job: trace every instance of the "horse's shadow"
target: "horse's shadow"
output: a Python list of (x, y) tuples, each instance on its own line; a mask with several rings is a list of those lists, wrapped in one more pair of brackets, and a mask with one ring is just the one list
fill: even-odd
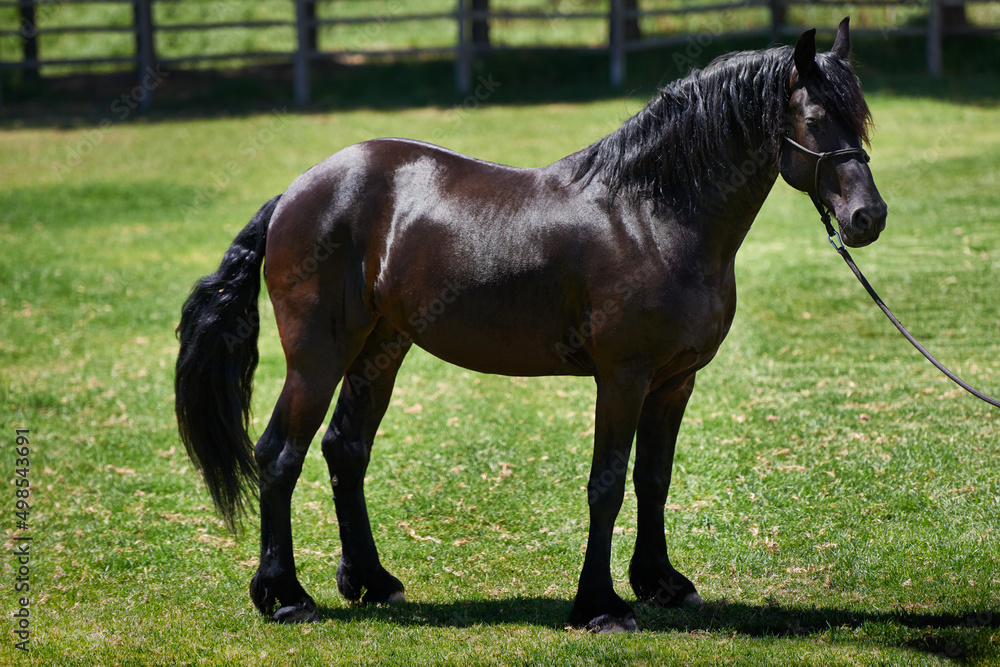
[[(876, 612), (824, 607), (789, 607), (768, 603), (758, 605), (722, 600), (707, 603), (698, 608), (666, 609), (640, 603), (636, 607), (636, 619), (641, 630), (647, 632), (705, 632), (741, 635), (747, 637), (805, 637), (834, 629), (850, 632), (865, 629), (868, 640), (891, 646), (902, 646), (959, 660), (966, 659), (980, 650), (969, 630), (1000, 627), (1000, 608), (943, 614), (909, 612), (905, 610)], [(563, 630), (572, 604), (571, 600), (536, 597), (515, 597), (490, 600), (465, 600), (446, 603), (410, 602), (390, 606), (354, 605), (343, 607), (319, 606), (321, 620), (343, 621), (376, 620), (402, 625), (463, 628), (467, 627), (528, 624)]]

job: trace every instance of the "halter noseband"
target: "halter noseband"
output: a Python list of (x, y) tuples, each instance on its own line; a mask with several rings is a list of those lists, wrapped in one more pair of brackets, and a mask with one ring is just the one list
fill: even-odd
[(863, 148), (848, 148), (825, 152), (816, 152), (802, 145), (786, 136), (782, 138), (797, 149), (816, 158), (816, 163), (814, 177), (814, 190), (808, 193), (821, 218), (832, 241), (833, 237), (837, 235), (831, 223), (830, 214), (827, 208), (819, 198), (820, 170), (822, 165), (825, 160), (848, 155), (857, 155), (864, 159), (866, 163), (870, 162), (870, 157)]

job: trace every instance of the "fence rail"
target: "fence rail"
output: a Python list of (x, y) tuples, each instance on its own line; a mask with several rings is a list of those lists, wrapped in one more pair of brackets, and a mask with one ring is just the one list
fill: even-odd
[[(747, 10), (769, 12), (769, 24), (752, 28), (740, 28), (737, 21), (721, 21), (723, 28), (711, 36), (770, 36), (773, 40), (800, 32), (802, 28), (787, 23), (788, 10), (803, 7), (825, 7), (846, 10), (843, 2), (827, 0), (733, 0), (704, 4), (675, 0), (672, 5), (641, 8), (642, 0), (629, 8), (624, 0), (606, 0), (596, 9), (584, 7), (569, 11), (483, 9), (484, 4), (468, 0), (457, 0), (449, 11), (404, 13), (402, 1), (394, 3), (392, 12), (362, 16), (319, 16), (317, 9), (330, 4), (330, 0), (290, 0), (284, 8), (289, 17), (276, 19), (183, 21), (155, 20), (155, 8), (180, 7), (185, 0), (0, 0), (0, 46), (0, 70), (20, 70), (30, 77), (39, 77), (43, 69), (55, 66), (82, 68), (107, 65), (134, 69), (140, 80), (157, 66), (232, 61), (242, 62), (273, 61), (288, 63), (294, 67), (294, 98), (299, 106), (310, 102), (311, 65), (320, 60), (420, 56), (450, 56), (454, 58), (456, 87), (466, 93), (471, 87), (472, 60), (483, 53), (516, 50), (569, 49), (606, 52), (609, 56), (609, 75), (612, 85), (620, 85), (624, 79), (628, 53), (686, 43), (693, 34), (645, 29), (641, 37), (630, 35), (629, 26), (654, 24), (659, 20), (700, 15), (726, 16)], [(936, 76), (942, 69), (941, 38), (947, 34), (961, 35), (999, 32), (997, 26), (946, 26), (942, 19), (943, 10), (959, 5), (989, 4), (983, 0), (852, 0), (849, 6), (912, 8), (925, 14), (921, 22), (853, 32), (926, 37), (927, 70)], [(156, 52), (158, 39), (176, 34), (231, 30), (287, 30), (291, 37), (287, 50), (245, 50), (218, 53), (196, 52), (171, 55)], [(544, 29), (557, 21), (596, 21), (604, 24), (603, 40), (553, 46), (536, 43), (517, 45), (491, 44), (480, 35), (490, 27), (517, 21), (538, 23)], [(321, 31), (346, 27), (378, 33), (391, 24), (444, 23), (453, 27), (451, 34), (437, 45), (390, 47), (351, 48), (342, 43), (321, 44)], [(38, 51), (41, 38), (90, 34), (133, 35), (131, 54), (88, 55), (75, 54), (46, 58)], [(64, 7), (99, 4), (131, 7), (131, 16), (117, 25), (62, 24), (54, 19)], [(142, 100), (142, 107), (152, 104), (151, 90)]]

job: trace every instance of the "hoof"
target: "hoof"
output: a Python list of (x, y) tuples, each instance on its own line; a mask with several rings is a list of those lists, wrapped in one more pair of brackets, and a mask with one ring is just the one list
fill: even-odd
[(634, 612), (630, 606), (612, 591), (598, 594), (578, 594), (569, 617), (569, 625), (575, 627), (581, 627), (593, 633), (604, 634), (626, 632), (634, 632), (638, 631)]
[(700, 595), (696, 592), (691, 592), (683, 599), (681, 605), (687, 607), (699, 607), (703, 605), (704, 601)]
[[(315, 622), (319, 620), (317, 609), (315, 604), (311, 597), (294, 581), (297, 592), (293, 589), (286, 598), (276, 592), (275, 587), (268, 585), (258, 569), (252, 579), (250, 589), (251, 598), (260, 613), (271, 618), (274, 622), (285, 623)], [(277, 611), (272, 614), (274, 607), (279, 604), (282, 599), (300, 600), (296, 603), (280, 606)]]
[[(691, 582), (681, 575), (676, 575), (670, 579), (671, 584), (661, 580), (661, 584), (656, 590), (655, 594), (645, 600), (659, 606), (670, 608), (697, 607), (703, 605), (703, 600)], [(679, 578), (684, 583), (678, 583)]]
[(390, 605), (401, 604), (406, 602), (403, 592), (398, 591), (391, 594), (384, 604)]
[(630, 568), (630, 583), (639, 600), (665, 607), (677, 607), (698, 606), (704, 603), (694, 585), (689, 579), (672, 568), (665, 572), (661, 569), (648, 568), (642, 567), (642, 563), (633, 558)]
[(296, 623), (307, 623), (318, 622), (319, 618), (317, 610), (312, 600), (295, 605), (282, 607), (271, 617), (275, 622), (287, 624)]
[(375, 605), (385, 604), (389, 605), (403, 603), (406, 601), (402, 590), (394, 590), (386, 591), (385, 589), (377, 590), (369, 589), (361, 599), (361, 604), (377, 604)]
[(345, 563), (342, 558), (336, 574), (336, 581), (339, 592), (345, 599), (351, 602), (356, 602), (360, 600), (364, 589), (364, 582), (363, 577), (353, 572)]
[(265, 584), (264, 579), (258, 570), (253, 576), (250, 587), (250, 592), (251, 598), (259, 612), (266, 616), (270, 616), (274, 607), (277, 602), (276, 596), (269, 587)]
[(367, 571), (351, 567), (342, 559), (337, 572), (337, 585), (340, 592), (348, 601), (364, 604), (392, 604), (405, 602), (403, 584), (380, 565), (376, 565), (375, 569)]
[(630, 615), (623, 618), (618, 618), (608, 614), (604, 614), (589, 621), (586, 625), (586, 630), (595, 634), (611, 634), (637, 632), (638, 628), (634, 616)]

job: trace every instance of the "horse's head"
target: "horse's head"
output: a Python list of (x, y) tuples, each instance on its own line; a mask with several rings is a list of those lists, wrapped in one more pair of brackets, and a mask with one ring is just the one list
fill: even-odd
[(780, 172), (789, 185), (810, 195), (818, 208), (830, 208), (837, 220), (843, 242), (850, 247), (866, 246), (876, 240), (885, 227), (887, 208), (875, 185), (862, 144), (867, 142), (872, 118), (850, 63), (850, 42), (848, 18), (841, 22), (831, 53), (816, 54), (815, 29), (802, 33), (794, 48), (794, 68), (789, 82), (790, 96), (780, 157)]

